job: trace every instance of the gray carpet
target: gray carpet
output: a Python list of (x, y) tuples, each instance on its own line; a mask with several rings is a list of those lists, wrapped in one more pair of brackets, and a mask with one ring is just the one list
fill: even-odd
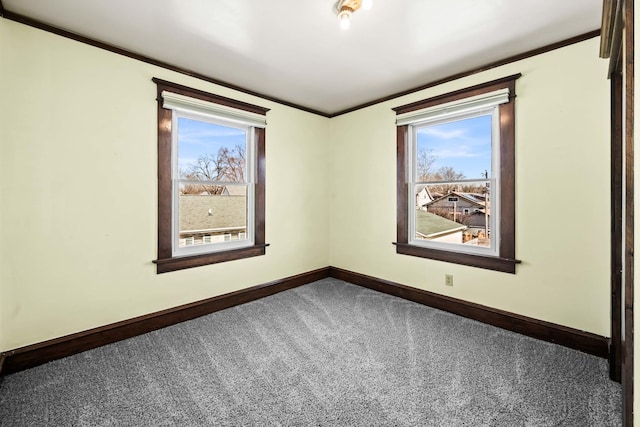
[(608, 380), (606, 360), (506, 331), (333, 279), (326, 279), (273, 296), (8, 376), (0, 384), (0, 425), (5, 426), (322, 426), (621, 426), (621, 386)]

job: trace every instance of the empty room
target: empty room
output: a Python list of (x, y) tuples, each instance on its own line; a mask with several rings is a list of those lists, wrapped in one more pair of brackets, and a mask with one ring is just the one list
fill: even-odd
[(438, 2), (431, 0), (199, 0), (81, 1), (0, 0), (0, 426), (392, 425), (403, 426), (634, 426), (639, 400), (634, 393), (634, 254), (634, 0), (461, 0)]

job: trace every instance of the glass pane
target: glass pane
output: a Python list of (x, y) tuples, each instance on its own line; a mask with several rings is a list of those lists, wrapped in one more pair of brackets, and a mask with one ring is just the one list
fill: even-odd
[(415, 240), (428, 240), (441, 242), (490, 247), (491, 219), (491, 192), (490, 181), (479, 181), (477, 182), (453, 183), (444, 185), (438, 184), (420, 184), (415, 186), (416, 205), (415, 210)]
[(245, 182), (247, 130), (221, 125), (180, 117), (178, 117), (178, 173), (180, 179), (217, 181), (222, 182)]
[(191, 192), (190, 188), (196, 186), (180, 183), (179, 206), (179, 247), (183, 247), (206, 244), (213, 244), (230, 241), (247, 240), (247, 187), (243, 185), (231, 185), (223, 186), (220, 194), (211, 194), (206, 191), (199, 193)]
[(481, 116), (434, 125), (422, 126), (417, 128), (416, 156), (416, 182), (443, 181), (452, 181), (464, 179), (483, 179), (491, 178), (492, 142), (492, 114)]

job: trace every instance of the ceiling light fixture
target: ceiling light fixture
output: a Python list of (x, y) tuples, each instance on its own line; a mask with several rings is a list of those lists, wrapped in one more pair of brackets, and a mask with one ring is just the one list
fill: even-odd
[(340, 26), (343, 30), (347, 30), (350, 26), (350, 21), (352, 14), (361, 8), (365, 10), (369, 10), (372, 8), (373, 0), (339, 0), (337, 4), (337, 12)]

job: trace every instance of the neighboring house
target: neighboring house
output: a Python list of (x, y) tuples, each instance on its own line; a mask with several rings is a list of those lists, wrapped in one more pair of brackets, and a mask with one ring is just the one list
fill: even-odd
[(179, 214), (180, 246), (187, 246), (195, 244), (209, 243), (246, 238), (246, 197), (219, 195), (196, 195), (184, 194), (179, 197)]
[(430, 202), (425, 205), (427, 211), (441, 214), (445, 214), (450, 218), (458, 222), (462, 222), (470, 227), (479, 228), (485, 228), (488, 223), (490, 212), (490, 207), (485, 206), (485, 200), (483, 195), (472, 193), (465, 193), (456, 191), (452, 191), (445, 195)]
[(420, 185), (416, 187), (416, 207), (420, 209), (426, 209), (425, 206), (426, 205), (434, 200), (426, 185)]
[(246, 187), (243, 185), (228, 185), (223, 188), (221, 195), (230, 196), (246, 196)]
[(441, 216), (418, 209), (416, 212), (416, 238), (449, 243), (463, 243), (463, 233), (467, 228), (467, 226), (447, 219)]

